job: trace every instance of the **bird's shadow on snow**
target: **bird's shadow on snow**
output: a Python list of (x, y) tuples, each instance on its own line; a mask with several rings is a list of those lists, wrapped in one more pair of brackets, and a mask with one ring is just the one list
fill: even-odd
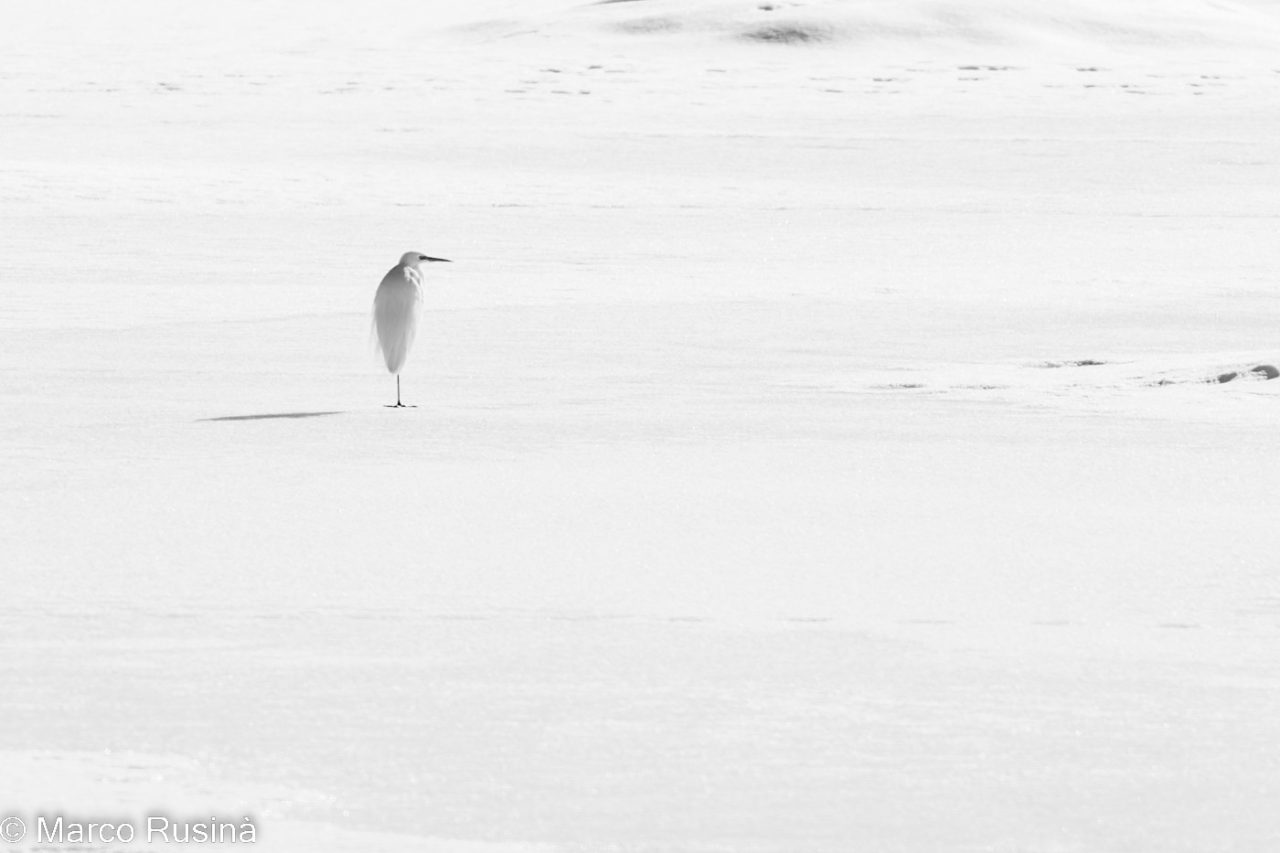
[(313, 412), (297, 412), (237, 415), (215, 417), (198, 419), (198, 422), (246, 421), (272, 419), (293, 419), (328, 416), (345, 413), (340, 411), (317, 411)]

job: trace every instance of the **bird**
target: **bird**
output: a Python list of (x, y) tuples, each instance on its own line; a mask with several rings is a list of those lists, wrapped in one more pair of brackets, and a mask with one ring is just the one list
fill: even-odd
[(374, 299), (373, 317), (378, 346), (389, 372), (396, 375), (397, 401), (386, 407), (403, 408), (400, 391), (400, 373), (406, 361), (416, 335), (422, 300), (422, 274), (418, 265), (424, 262), (452, 262), (447, 259), (428, 256), (417, 252), (405, 252), (395, 266), (386, 273), (378, 287)]

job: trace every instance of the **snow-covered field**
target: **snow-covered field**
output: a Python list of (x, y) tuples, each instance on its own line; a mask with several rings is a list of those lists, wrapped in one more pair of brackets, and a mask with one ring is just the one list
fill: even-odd
[[(6, 7), (0, 49), (0, 816), (254, 818), (261, 848), (283, 851), (982, 851), (1195, 853), (1280, 850), (1279, 387), (1249, 369), (1280, 362), (1280, 6), (1270, 0), (1110, 2), (672, 0), (176, 4), (157, 0), (15, 2)], [(430, 267), (425, 327), (405, 376), (406, 411), (369, 345), (369, 308), (379, 277), (408, 249), (453, 259)]]

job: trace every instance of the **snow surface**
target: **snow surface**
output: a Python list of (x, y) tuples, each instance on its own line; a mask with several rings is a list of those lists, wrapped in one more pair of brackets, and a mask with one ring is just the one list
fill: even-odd
[[(0, 809), (21, 816), (253, 815), (270, 851), (1267, 851), (1280, 849), (1280, 601), (1276, 434), (1280, 389), (1248, 369), (1278, 362), (1280, 6), (1273, 2), (697, 2), (251, 3), (11, 2), (0, 37), (0, 555), (3, 581)], [(379, 275), (407, 249), (453, 259), (429, 268), (424, 327), (403, 379), (410, 410), (388, 410), (395, 387), (369, 347), (369, 310)]]

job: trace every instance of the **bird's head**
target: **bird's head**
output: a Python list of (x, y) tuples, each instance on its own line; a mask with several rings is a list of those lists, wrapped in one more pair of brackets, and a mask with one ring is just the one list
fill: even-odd
[(447, 259), (439, 258), (427, 256), (418, 252), (408, 252), (403, 254), (400, 260), (400, 265), (415, 267), (420, 263), (425, 262), (451, 262)]

